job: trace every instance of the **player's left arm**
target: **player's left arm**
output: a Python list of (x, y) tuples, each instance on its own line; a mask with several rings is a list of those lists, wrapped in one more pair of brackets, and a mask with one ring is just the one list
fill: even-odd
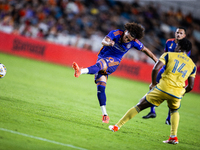
[(154, 66), (152, 72), (152, 82), (149, 87), (151, 89), (155, 86), (156, 86), (157, 83), (156, 80), (157, 75), (160, 69), (161, 68), (165, 65), (164, 64), (162, 61), (158, 60)]
[(142, 50), (143, 52), (153, 60), (155, 61), (153, 62), (157, 62), (158, 60), (156, 56), (146, 47), (144, 46)]

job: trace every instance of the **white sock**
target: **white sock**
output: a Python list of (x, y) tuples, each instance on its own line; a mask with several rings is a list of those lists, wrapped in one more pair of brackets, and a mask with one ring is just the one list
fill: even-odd
[(84, 68), (82, 69), (81, 70), (81, 74), (86, 74), (90, 71), (89, 70), (88, 68)]
[(170, 135), (171, 138), (177, 137), (174, 135)]
[(118, 127), (119, 130), (121, 128), (116, 124), (114, 125)]
[(102, 105), (101, 107), (100, 105), (102, 112), (103, 115), (108, 115), (106, 111), (106, 105)]

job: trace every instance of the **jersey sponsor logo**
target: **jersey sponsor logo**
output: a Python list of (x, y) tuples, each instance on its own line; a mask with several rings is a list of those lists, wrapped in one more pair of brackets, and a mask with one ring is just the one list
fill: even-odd
[(127, 51), (125, 49), (121, 47), (117, 42), (114, 46), (117, 50), (124, 52)]

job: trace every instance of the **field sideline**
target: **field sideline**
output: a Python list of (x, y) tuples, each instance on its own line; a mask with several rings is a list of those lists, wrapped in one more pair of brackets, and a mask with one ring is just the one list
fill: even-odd
[(165, 101), (160, 107), (156, 108), (157, 116), (155, 119), (143, 120), (142, 116), (148, 113), (149, 109), (142, 111), (133, 119), (128, 122), (116, 133), (109, 131), (108, 126), (117, 122), (124, 114), (127, 110), (136, 104), (139, 100), (148, 90), (148, 84), (120, 78), (109, 76), (106, 92), (107, 94), (107, 111), (111, 119), (109, 124), (102, 124), (101, 119), (101, 110), (99, 106), (96, 94), (96, 86), (93, 81), (94, 77), (91, 75), (83, 75), (78, 78), (73, 77), (73, 69), (68, 67), (28, 59), (0, 53), (0, 62), (6, 66), (7, 70), (6, 76), (0, 80), (0, 150), (78, 150), (134, 150), (138, 149), (147, 150), (164, 150), (168, 149), (173, 150), (200, 150), (200, 145), (199, 141), (200, 137), (200, 130), (199, 126), (200, 122), (200, 95), (193, 93), (186, 94), (181, 103), (179, 128), (178, 132), (179, 144), (176, 145), (165, 144), (161, 142), (168, 139), (170, 132), (170, 126), (164, 124), (168, 111)]

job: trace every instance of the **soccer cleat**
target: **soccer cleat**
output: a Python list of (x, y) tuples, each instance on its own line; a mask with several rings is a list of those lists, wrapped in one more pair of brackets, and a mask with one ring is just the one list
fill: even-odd
[(166, 119), (165, 124), (170, 125), (171, 125), (171, 124), (170, 120)]
[(115, 132), (119, 130), (120, 128), (116, 125), (110, 125), (109, 128), (111, 131)]
[(102, 115), (102, 122), (105, 123), (109, 123), (110, 118), (108, 118), (110, 117), (106, 115)]
[(78, 78), (80, 75), (81, 74), (80, 69), (77, 63), (75, 62), (73, 62), (72, 66), (75, 71), (74, 76)]
[(141, 117), (145, 119), (154, 118), (156, 117), (156, 113), (153, 113), (151, 112), (145, 116)]
[(171, 136), (168, 140), (164, 141), (163, 142), (163, 143), (174, 144), (178, 144), (179, 142), (178, 143), (178, 138), (177, 137), (171, 138)]

